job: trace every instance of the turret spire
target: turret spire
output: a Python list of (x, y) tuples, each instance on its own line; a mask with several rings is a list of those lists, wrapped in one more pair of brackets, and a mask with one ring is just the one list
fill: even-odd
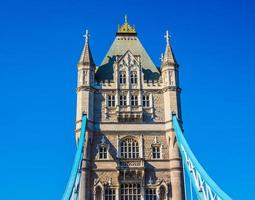
[(93, 66), (95, 65), (93, 59), (89, 46), (89, 38), (90, 36), (88, 30), (86, 30), (85, 34), (82, 36), (85, 38), (85, 42), (83, 50), (78, 64), (81, 65), (86, 65)]
[(166, 47), (165, 52), (163, 58), (162, 66), (167, 65), (176, 65), (177, 63), (174, 55), (171, 48), (170, 41), (170, 35), (167, 29), (165, 36), (164, 36), (166, 39)]

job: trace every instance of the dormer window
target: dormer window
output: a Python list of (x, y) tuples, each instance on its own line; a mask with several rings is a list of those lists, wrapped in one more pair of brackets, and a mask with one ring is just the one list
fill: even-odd
[(105, 146), (101, 145), (100, 147), (99, 145), (99, 159), (107, 159), (107, 146)]
[(119, 101), (120, 105), (121, 106), (126, 106), (127, 102), (127, 97), (124, 95), (120, 95), (120, 103)]
[(131, 106), (138, 106), (138, 96), (136, 95), (132, 95), (131, 98)]
[(158, 145), (153, 145), (152, 148), (152, 158), (155, 159), (160, 159), (161, 157), (160, 153), (161, 155), (160, 146)]
[(135, 71), (131, 72), (130, 81), (131, 79), (131, 84), (137, 84), (137, 72), (133, 72)]
[(142, 100), (143, 104), (143, 107), (150, 107), (149, 95), (143, 95), (143, 102)]
[(158, 141), (158, 137), (156, 136), (155, 136), (154, 141), (151, 147), (152, 151), (152, 158), (155, 159), (161, 159), (161, 150), (162, 144)]
[(110, 107), (114, 107), (115, 105), (115, 96), (113, 95), (108, 95), (107, 98), (107, 106)]
[(120, 84), (125, 84), (126, 82), (126, 73), (124, 72), (120, 72), (119, 81)]
[(98, 151), (98, 155), (99, 153), (98, 158), (101, 160), (108, 159), (108, 152), (109, 146), (106, 142), (106, 140), (104, 136), (103, 136), (101, 140), (101, 141), (100, 145), (99, 143), (97, 147)]

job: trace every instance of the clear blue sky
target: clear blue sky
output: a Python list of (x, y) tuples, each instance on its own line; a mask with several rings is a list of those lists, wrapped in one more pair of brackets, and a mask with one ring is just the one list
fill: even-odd
[(254, 54), (255, 38), (255, 3), (251, 0), (227, 1), (221, 0), (207, 1), (203, 0), (191, 1), (145, 1), (140, 0), (104, 1), (82, 1), (52, 0), (26, 1), (10, 0), (0, 2), (0, 85), (1, 89), (0, 108), (0, 198), (6, 200), (55, 200), (60, 199), (68, 179), (75, 151), (75, 140), (74, 136), (76, 100), (76, 65), (82, 49), (83, 43), (82, 35), (87, 28), (91, 34), (91, 47), (95, 62), (99, 64), (113, 41), (118, 24), (122, 24), (124, 14), (128, 14), (130, 23), (135, 24), (141, 41), (157, 65), (159, 64), (159, 58), (165, 47), (164, 33), (168, 28), (172, 36), (171, 42), (180, 66), (180, 77), (183, 90), (182, 103), (185, 135), (192, 149), (211, 177), (234, 199), (254, 200), (254, 186), (255, 174), (254, 170), (255, 96), (255, 58)]

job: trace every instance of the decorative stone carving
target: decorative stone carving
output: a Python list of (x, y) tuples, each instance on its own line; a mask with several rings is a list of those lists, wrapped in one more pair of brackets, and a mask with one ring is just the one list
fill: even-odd
[(95, 180), (98, 182), (99, 181), (104, 185), (114, 185), (112, 184), (116, 185), (117, 183), (117, 176), (116, 172), (112, 171), (113, 172), (102, 171), (104, 172), (97, 172), (97, 177), (99, 177)]
[(120, 160), (120, 167), (123, 168), (138, 167), (142, 167), (143, 165), (143, 164), (142, 160)]
[(161, 172), (156, 172), (156, 181), (158, 184), (162, 182), (163, 181), (167, 183), (170, 183), (171, 178), (170, 177), (170, 172), (168, 171), (159, 171)]
[(164, 120), (164, 107), (162, 95), (158, 94), (154, 94), (153, 96), (153, 100), (155, 112), (155, 121), (160, 121), (160, 122)]

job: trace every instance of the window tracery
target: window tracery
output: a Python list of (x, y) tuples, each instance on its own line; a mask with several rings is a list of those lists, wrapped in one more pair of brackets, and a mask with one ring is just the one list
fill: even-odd
[(120, 145), (121, 149), (121, 157), (126, 159), (130, 159), (139, 158), (139, 146), (138, 141), (134, 140), (136, 139), (130, 138), (128, 138), (126, 139), (122, 141), (121, 141)]

